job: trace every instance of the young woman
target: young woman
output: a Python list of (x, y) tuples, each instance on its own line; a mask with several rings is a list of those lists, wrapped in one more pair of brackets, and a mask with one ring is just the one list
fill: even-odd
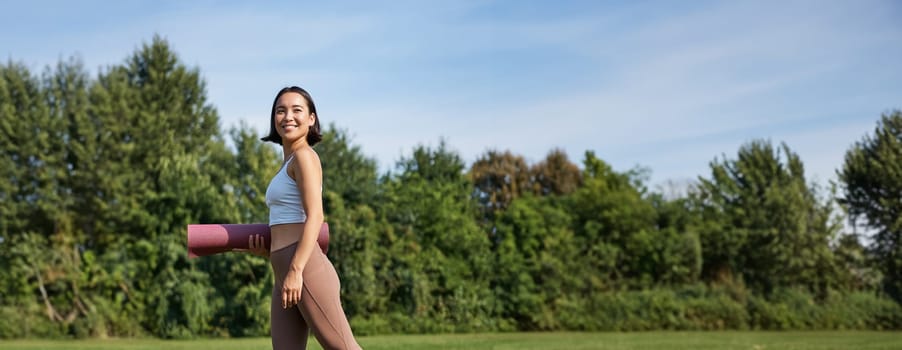
[(313, 99), (305, 89), (293, 86), (279, 90), (271, 110), (270, 133), (261, 140), (281, 144), (283, 151), (283, 165), (271, 181), (266, 193), (266, 202), (270, 210), (271, 245), (267, 253), (261, 236), (250, 236), (250, 252), (260, 255), (269, 255), (275, 278), (271, 304), (271, 334), (273, 350), (306, 348), (309, 329), (324, 349), (359, 349), (341, 305), (339, 295), (340, 284), (336, 270), (316, 243), (324, 218), (322, 203), (322, 169), (319, 157), (312, 147), (321, 140), (320, 125)]

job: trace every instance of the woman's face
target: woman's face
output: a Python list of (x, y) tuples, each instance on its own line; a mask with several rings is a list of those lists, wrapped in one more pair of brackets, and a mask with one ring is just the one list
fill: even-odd
[(274, 121), (276, 130), (282, 139), (284, 145), (289, 145), (298, 140), (305, 140), (309, 129), (313, 124), (315, 120), (315, 115), (310, 113), (306, 99), (298, 93), (292, 92), (286, 92), (280, 96), (276, 104)]

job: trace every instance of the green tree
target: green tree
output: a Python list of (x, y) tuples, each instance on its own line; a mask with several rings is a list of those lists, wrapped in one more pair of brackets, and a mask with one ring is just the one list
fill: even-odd
[(847, 207), (853, 220), (863, 217), (865, 226), (873, 232), (871, 249), (875, 255), (879, 266), (884, 275), (884, 290), (898, 302), (902, 302), (902, 202), (898, 199), (902, 198), (902, 111), (896, 110), (888, 114), (883, 114), (872, 135), (865, 136), (861, 141), (855, 143), (846, 153), (843, 167), (838, 173), (843, 192), (840, 202)]
[[(47, 327), (67, 332), (79, 319), (92, 314), (90, 297), (82, 292), (81, 263), (76, 247), (78, 236), (73, 227), (73, 201), (67, 190), (68, 173), (66, 145), (70, 113), (76, 113), (84, 107), (72, 95), (83, 95), (85, 74), (76, 60), (58, 64), (56, 71), (46, 70), (43, 79), (36, 78), (23, 66), (11, 63), (0, 69), (0, 122), (2, 155), (0, 162), (3, 166), (0, 193), (3, 205), (0, 209), (0, 237), (4, 238), (0, 250), (1, 259), (11, 268), (3, 278), (6, 298), (0, 298), (0, 305), (19, 306), (25, 313), (19, 316), (27, 323), (35, 318), (37, 309), (44, 314)], [(48, 252), (46, 247), (51, 247), (53, 253)]]
[(392, 271), (388, 270), (393, 258), (389, 254), (393, 243), (389, 234), (388, 224), (377, 216), (376, 211), (366, 204), (358, 204), (349, 208), (336, 192), (326, 191), (325, 197), (329, 199), (332, 207), (327, 215), (331, 234), (331, 242), (328, 254), (342, 280), (341, 296), (345, 313), (352, 319), (363, 319), (386, 314), (389, 309), (389, 297), (395, 282), (391, 277)]
[(834, 243), (833, 250), (837, 266), (836, 270), (838, 282), (837, 289), (843, 292), (858, 291), (872, 291), (880, 289), (882, 281), (882, 275), (879, 270), (875, 268), (872, 256), (869, 253), (867, 248), (862, 244), (858, 235), (854, 234), (843, 234)]
[(40, 80), (32, 75), (25, 66), (11, 62), (0, 69), (0, 128), (2, 135), (0, 142), (3, 152), (2, 162), (3, 182), (0, 188), (0, 199), (4, 203), (0, 226), (0, 233), (4, 237), (26, 231), (33, 231), (48, 236), (54, 231), (55, 221), (66, 212), (56, 209), (61, 200), (58, 185), (64, 176), (62, 164), (65, 160), (64, 139), (61, 133), (67, 129), (65, 120), (55, 120), (44, 100), (44, 91)]
[(704, 272), (708, 279), (719, 280), (739, 278), (754, 290), (769, 293), (778, 287), (803, 286), (822, 293), (833, 282), (834, 275), (822, 273), (833, 264), (829, 241), (838, 235), (838, 223), (831, 220), (832, 208), (830, 202), (820, 196), (817, 188), (806, 183), (801, 159), (784, 144), (776, 149), (769, 141), (754, 141), (740, 147), (737, 158), (716, 160), (711, 163), (712, 175), (710, 179), (700, 178), (701, 183), (695, 200), (701, 219), (700, 233), (704, 257)]
[(238, 222), (238, 208), (232, 196), (221, 194), (231, 192), (229, 170), (233, 162), (220, 135), (217, 112), (206, 100), (204, 84), (197, 69), (190, 69), (180, 62), (165, 40), (156, 37), (127, 59), (124, 65), (111, 67), (99, 75), (90, 92), (90, 116), (96, 128), (94, 158), (91, 171), (96, 175), (89, 191), (94, 202), (87, 214), (96, 220), (93, 230), (98, 252), (113, 257), (107, 263), (130, 267), (122, 282), (130, 292), (126, 302), (134, 305), (144, 328), (165, 337), (183, 337), (210, 331), (216, 298), (204, 272), (191, 267), (184, 252), (184, 227), (189, 223)]
[(595, 273), (581, 269), (583, 260), (572, 229), (573, 220), (562, 200), (554, 197), (536, 197), (528, 195), (513, 200), (508, 209), (501, 213), (496, 221), (497, 241), (493, 250), (495, 272), (492, 282), (492, 287), (498, 301), (500, 318), (513, 322), (517, 330), (552, 330), (560, 328), (561, 304), (584, 301), (581, 297), (572, 293), (580, 288), (583, 280), (590, 276), (583, 273)]
[(642, 185), (642, 174), (639, 170), (621, 173), (614, 171), (608, 164), (595, 156), (594, 152), (587, 151), (584, 162), (583, 183), (571, 196), (570, 212), (575, 216), (576, 227), (575, 232), (583, 250), (580, 256), (584, 257), (588, 267), (595, 271), (588, 280), (587, 291), (613, 288), (611, 282), (625, 279), (638, 278), (643, 274), (641, 257), (634, 254), (627, 249), (644, 246), (633, 241), (637, 239), (644, 240), (652, 235), (655, 228), (655, 209), (644, 197), (646, 191)]
[(381, 214), (392, 224), (397, 246), (396, 259), (391, 261), (394, 280), (399, 281), (393, 290), (392, 303), (401, 307), (393, 309), (416, 318), (430, 319), (436, 322), (417, 325), (424, 330), (443, 331), (466, 330), (485, 330), (494, 328), (489, 318), (495, 305), (489, 285), (490, 277), (490, 254), (487, 235), (481, 231), (475, 220), (475, 206), (471, 198), (472, 186), (463, 174), (464, 164), (457, 154), (448, 150), (442, 141), (437, 148), (417, 147), (411, 156), (398, 162), (399, 173), (387, 178)]
[(661, 194), (655, 193), (650, 195), (648, 199), (656, 211), (656, 229), (650, 237), (646, 238), (647, 242), (643, 246), (649, 249), (649, 255), (644, 269), (648, 275), (656, 283), (666, 285), (691, 284), (699, 280), (702, 268), (702, 257), (701, 244), (697, 230), (697, 223), (696, 216), (692, 215), (690, 200), (685, 197), (667, 199)]

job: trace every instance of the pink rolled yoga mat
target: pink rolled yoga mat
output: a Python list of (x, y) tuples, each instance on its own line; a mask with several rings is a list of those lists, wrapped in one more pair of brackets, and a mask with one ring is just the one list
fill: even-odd
[[(190, 224), (187, 228), (187, 242), (189, 258), (193, 258), (227, 252), (235, 248), (244, 249), (249, 249), (249, 236), (257, 234), (262, 234), (264, 238), (264, 245), (270, 247), (270, 227), (266, 224)], [(328, 249), (329, 237), (329, 231), (328, 224), (324, 222), (320, 230), (317, 241), (322, 251), (326, 253)]]

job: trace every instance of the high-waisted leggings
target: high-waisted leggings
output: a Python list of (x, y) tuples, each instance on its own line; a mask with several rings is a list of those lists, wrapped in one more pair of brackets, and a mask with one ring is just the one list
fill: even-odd
[(282, 284), (296, 249), (297, 243), (271, 252), (270, 258), (275, 278), (275, 283), (272, 290), (271, 311), (271, 327), (272, 345), (274, 350), (293, 349), (305, 349), (308, 337), (308, 330), (313, 332), (314, 336), (324, 349), (361, 349), (354, 337), (340, 302), (340, 283), (335, 269), (324, 253), (317, 247), (313, 251), (302, 273), (303, 279), (301, 303), (287, 309), (282, 309)]

